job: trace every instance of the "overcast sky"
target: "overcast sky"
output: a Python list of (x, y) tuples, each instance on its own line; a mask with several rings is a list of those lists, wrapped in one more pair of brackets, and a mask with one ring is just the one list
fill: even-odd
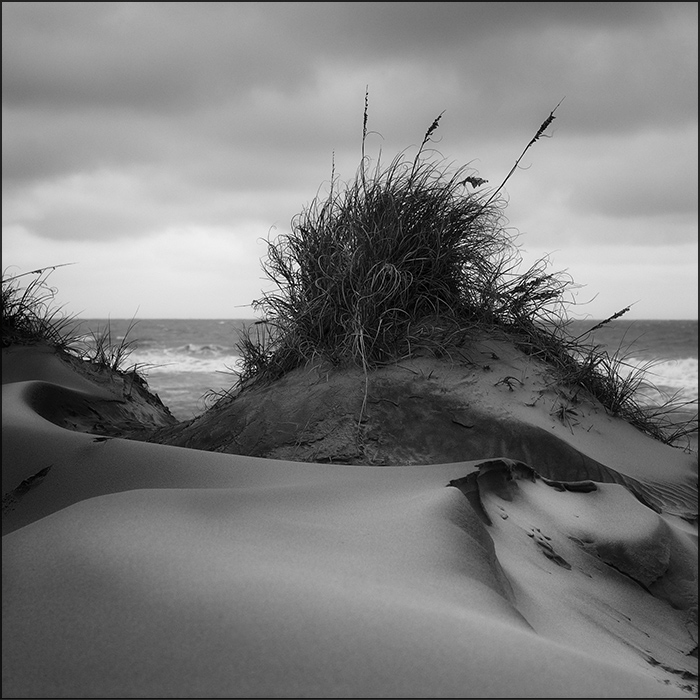
[(537, 141), (507, 185), (507, 216), (527, 263), (548, 254), (552, 271), (567, 271), (577, 284), (575, 316), (604, 318), (633, 303), (627, 318), (698, 318), (697, 148), (698, 9), (697, 2), (413, 3), (2, 2), (3, 179), (2, 267), (10, 274), (67, 262), (49, 277), (67, 311), (88, 318), (238, 318), (253, 317), (249, 304), (271, 286), (260, 267), (266, 239), (290, 231), (291, 220), (328, 184), (333, 160), (340, 180), (352, 180), (359, 165), (365, 90), (369, 93), (368, 154), (387, 161), (404, 149), (413, 154), (436, 115), (443, 113), (433, 146), (448, 163), (469, 164), (492, 185), (499, 185), (542, 122), (563, 97), (547, 139)]

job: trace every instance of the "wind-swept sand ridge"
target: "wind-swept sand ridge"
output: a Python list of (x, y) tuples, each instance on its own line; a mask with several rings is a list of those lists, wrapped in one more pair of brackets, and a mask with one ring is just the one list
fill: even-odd
[(551, 369), (506, 341), (488, 336), (466, 348), (455, 348), (452, 358), (416, 357), (378, 368), (367, 374), (360, 368), (335, 369), (324, 363), (313, 363), (291, 372), (272, 384), (248, 388), (186, 424), (158, 429), (149, 439), (180, 446), (270, 458), (300, 461), (384, 465), (433, 464), (508, 456), (534, 466), (544, 477), (573, 481), (585, 479), (621, 483), (650, 507), (694, 520), (697, 516), (697, 455), (689, 455), (644, 435), (620, 418), (611, 417), (598, 402), (553, 380)]
[[(576, 404), (575, 426), (557, 420), (541, 369), (500, 347), (489, 367), (452, 366), (469, 390), (469, 406), (449, 401), (450, 432), (439, 432), (445, 418), (428, 399), (456, 381), (447, 363), (426, 365), (411, 364), (412, 392), (422, 381), (430, 390), (408, 400), (405, 386), (392, 390), (388, 369), (370, 389), (365, 435), (381, 460), (403, 447), (406, 464), (386, 467), (295, 461), (141, 442), (93, 432), (83, 417), (96, 411), (109, 419), (105, 391), (119, 404), (122, 432), (130, 429), (130, 416), (149, 415), (150, 426), (194, 441), (198, 420), (171, 430), (167, 412), (109, 389), (48, 353), (18, 347), (3, 370), (3, 552), (3, 696), (8, 697), (690, 697), (697, 695), (697, 521), (696, 458), (654, 441), (589, 404)], [(466, 433), (461, 459), (415, 464), (410, 461), (431, 429), (451, 455), (461, 447), (453, 436)], [(430, 408), (413, 441), (388, 412), (414, 401)], [(199, 419), (202, 435), (238, 435), (224, 409)], [(328, 447), (297, 439), (299, 455)], [(282, 442), (271, 448), (281, 452), (293, 448)], [(298, 395), (287, 386), (289, 405)]]

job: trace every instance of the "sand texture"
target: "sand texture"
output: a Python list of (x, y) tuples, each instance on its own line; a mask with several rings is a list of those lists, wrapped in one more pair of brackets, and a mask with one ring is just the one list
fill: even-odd
[(697, 455), (655, 441), (584, 397), (556, 383), (547, 369), (506, 342), (486, 339), (465, 352), (441, 358), (418, 357), (368, 373), (310, 364), (267, 386), (249, 388), (194, 420), (179, 424), (135, 377), (96, 372), (43, 347), (14, 347), (3, 351), (3, 697), (697, 697)]

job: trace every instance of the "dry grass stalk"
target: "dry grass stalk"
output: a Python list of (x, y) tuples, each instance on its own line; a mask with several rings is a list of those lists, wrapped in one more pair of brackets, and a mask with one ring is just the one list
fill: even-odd
[(615, 415), (619, 415), (650, 435), (669, 443), (692, 430), (692, 425), (669, 425), (668, 417), (679, 405), (671, 403), (655, 414), (644, 409), (636, 399), (644, 376), (644, 367), (622, 375), (623, 355), (607, 353), (581, 339), (630, 310), (623, 309), (577, 338), (569, 333), (567, 292), (575, 285), (565, 274), (548, 271), (549, 261), (544, 257), (523, 273), (518, 249), (503, 224), (501, 191), (529, 148), (545, 134), (561, 101), (541, 125), (499, 187), (484, 195), (463, 190), (468, 182), (475, 189), (487, 181), (425, 157), (424, 148), (437, 129), (442, 113), (430, 125), (413, 160), (401, 153), (384, 168), (379, 157), (372, 172), (365, 151), (368, 117), (368, 96), (366, 92), (363, 119), (361, 162), (354, 180), (342, 188), (335, 188), (335, 174), (328, 198), (315, 200), (292, 220), (292, 231), (269, 242), (263, 269), (277, 288), (254, 302), (266, 325), (264, 344), (246, 335), (239, 346), (243, 361), (240, 385), (273, 380), (317, 356), (338, 366), (355, 365), (369, 369), (428, 350), (440, 357), (452, 351), (457, 343), (465, 344), (473, 331), (495, 330), (506, 333), (522, 350), (548, 363), (560, 383), (590, 394)]

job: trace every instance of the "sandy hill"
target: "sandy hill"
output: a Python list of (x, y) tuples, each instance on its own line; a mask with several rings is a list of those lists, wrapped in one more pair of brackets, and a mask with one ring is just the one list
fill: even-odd
[[(484, 336), (479, 340), (445, 353), (439, 358), (426, 354), (365, 371), (358, 367), (337, 369), (320, 360), (292, 371), (275, 382), (255, 384), (237, 391), (203, 415), (189, 422), (156, 430), (149, 440), (190, 448), (273, 459), (321, 463), (384, 466), (392, 465), (435, 464), (502, 457), (523, 461), (545, 477), (571, 481), (589, 479), (622, 484), (649, 506), (693, 519), (697, 516), (696, 485), (690, 475), (695, 456), (656, 441), (608, 412), (593, 398), (575, 387), (561, 385), (547, 365), (519, 350), (509, 339)], [(667, 464), (661, 480), (658, 466)]]
[(11, 697), (697, 697), (697, 456), (653, 440), (572, 388), (559, 385), (547, 367), (493, 336), (441, 358), (415, 357), (367, 373), (312, 363), (266, 385), (250, 386), (193, 421), (177, 424), (160, 402), (127, 376), (98, 373), (44, 347), (14, 347), (3, 351), (3, 696)]

